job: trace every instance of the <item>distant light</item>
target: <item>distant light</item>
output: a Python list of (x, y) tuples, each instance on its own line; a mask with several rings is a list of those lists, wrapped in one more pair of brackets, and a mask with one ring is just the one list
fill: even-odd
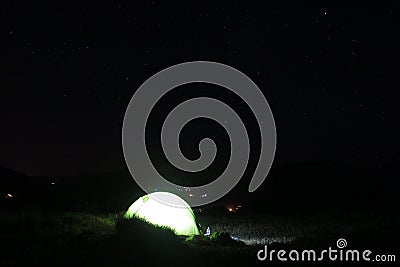
[(233, 209), (232, 208), (228, 208), (229, 213), (230, 212), (233, 212)]
[(194, 195), (190, 193), (189, 196), (191, 197), (195, 196)]
[(6, 198), (13, 198), (13, 195), (9, 193), (6, 195)]
[(53, 182), (51, 182), (51, 185), (55, 185), (55, 183)]

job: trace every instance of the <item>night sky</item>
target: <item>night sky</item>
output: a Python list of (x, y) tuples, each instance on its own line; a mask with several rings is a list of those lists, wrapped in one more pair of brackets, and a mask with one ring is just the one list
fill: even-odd
[[(136, 89), (153, 74), (174, 64), (197, 60), (215, 61), (229, 65), (245, 73), (259, 86), (271, 106), (276, 122), (278, 143), (275, 164), (288, 163), (337, 161), (363, 167), (377, 168), (392, 160), (399, 151), (399, 107), (397, 93), (400, 74), (399, 53), (399, 25), (400, 5), (398, 1), (376, 2), (372, 5), (322, 6), (300, 3), (262, 1), (264, 5), (244, 2), (191, 1), (184, 4), (172, 4), (167, 1), (114, 1), (110, 3), (85, 5), (79, 1), (61, 5), (57, 0), (43, 6), (33, 1), (23, 4), (2, 2), (1, 12), (0, 87), (1, 92), (0, 105), (1, 126), (0, 137), (0, 164), (30, 175), (65, 175), (89, 172), (120, 171), (126, 170), (121, 143), (122, 122), (126, 108)], [(216, 90), (207, 85), (193, 84), (184, 90), (166, 97), (159, 107), (161, 117), (167, 114), (171, 104), (192, 96), (212, 94)], [(214, 133), (223, 140), (224, 133), (209, 123), (193, 125), (199, 135)], [(252, 125), (252, 117), (246, 115), (246, 108), (236, 102), (236, 107)], [(197, 143), (183, 147), (184, 152), (196, 154)], [(185, 141), (193, 140), (189, 131)], [(226, 95), (227, 99), (235, 105), (235, 100)], [(154, 145), (151, 150), (159, 149)]]

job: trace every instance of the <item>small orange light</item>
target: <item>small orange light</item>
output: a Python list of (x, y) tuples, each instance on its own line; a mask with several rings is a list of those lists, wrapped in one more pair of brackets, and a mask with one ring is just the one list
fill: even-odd
[(9, 194), (6, 195), (7, 198), (12, 198), (13, 196), (13, 195), (9, 193)]
[(231, 213), (233, 210), (232, 208), (228, 208), (228, 209)]

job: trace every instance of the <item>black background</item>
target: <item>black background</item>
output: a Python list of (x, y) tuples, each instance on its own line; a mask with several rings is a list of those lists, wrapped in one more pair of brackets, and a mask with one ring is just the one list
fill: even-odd
[[(0, 112), (1, 116), (0, 147), (0, 164), (32, 176), (60, 176), (107, 172), (126, 172), (121, 143), (121, 131), (124, 112), (135, 91), (147, 78), (166, 67), (187, 61), (202, 60), (221, 62), (238, 69), (248, 75), (260, 88), (271, 106), (276, 122), (278, 142), (273, 172), (270, 185), (281, 179), (295, 191), (300, 191), (299, 185), (307, 188), (320, 184), (318, 191), (332, 183), (337, 184), (337, 188), (370, 196), (371, 190), (376, 194), (385, 196), (399, 185), (395, 167), (399, 157), (398, 89), (400, 44), (398, 36), (400, 4), (396, 1), (344, 5), (342, 6), (282, 1), (277, 3), (201, 1), (182, 3), (166, 1), (114, 1), (110, 4), (73, 2), (63, 3), (56, 1), (44, 4), (31, 3), (2, 3), (1, 11)], [(256, 164), (259, 138), (255, 122), (247, 108), (224, 92), (217, 93), (209, 85), (193, 84), (165, 97), (154, 114), (153, 127), (157, 129), (174, 104), (189, 97), (205, 95), (223, 98), (244, 116), (250, 131), (253, 152), (246, 177), (247, 185)], [(212, 134), (219, 145), (218, 162), (198, 181), (208, 181), (222, 171), (230, 153), (225, 134), (218, 125), (200, 121), (188, 126), (182, 134), (182, 150), (189, 157), (198, 157), (197, 144), (201, 138)], [(156, 166), (173, 180), (184, 178), (184, 174), (167, 166), (157, 142), (153, 142), (149, 149)], [(286, 170), (290, 175), (273, 175), (278, 174)], [(367, 183), (369, 191), (362, 189)], [(311, 180), (303, 179), (310, 174)]]

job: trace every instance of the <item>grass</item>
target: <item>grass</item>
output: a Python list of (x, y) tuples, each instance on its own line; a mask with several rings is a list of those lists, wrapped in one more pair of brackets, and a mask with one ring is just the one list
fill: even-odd
[(88, 244), (93, 244), (110, 236), (115, 234), (115, 224), (117, 215), (113, 214), (99, 215), (101, 214), (73, 213), (43, 213), (35, 212), (9, 213), (0, 213), (0, 247), (3, 255), (0, 259), (0, 266), (17, 263), (41, 263), (43, 259), (52, 262), (60, 262), (72, 254), (79, 253), (79, 248)]
[(0, 229), (0, 233), (6, 227), (8, 232), (14, 233), (23, 231), (34, 232), (59, 232), (71, 234), (81, 234), (85, 232), (95, 232), (98, 234), (109, 234), (114, 231), (116, 219), (120, 216), (117, 214), (101, 214), (79, 213), (68, 212), (66, 213), (51, 213), (29, 212), (15, 213), (9, 212), (7, 213), (1, 213), (0, 223), (4, 228)]
[(385, 229), (397, 229), (400, 224), (400, 217), (387, 216), (383, 214), (375, 213), (367, 213), (345, 212), (336, 211), (336, 212), (313, 214), (303, 214), (292, 216), (288, 216), (273, 214), (268, 215), (258, 214), (226, 214), (222, 216), (205, 215), (197, 217), (204, 228), (208, 226), (214, 231), (219, 232), (224, 231), (228, 232), (233, 236), (244, 242), (248, 245), (260, 245), (276, 243), (292, 243), (296, 241), (318, 240), (323, 238), (328, 239), (332, 237), (337, 237), (355, 235), (358, 233), (369, 232), (377, 233), (381, 232), (385, 232)]
[[(245, 266), (257, 264), (256, 254), (262, 244), (269, 244), (274, 248), (296, 248), (309, 247), (314, 248), (334, 246), (337, 239), (342, 237), (346, 238), (352, 247), (379, 249), (386, 253), (395, 252), (397, 245), (398, 228), (400, 221), (398, 217), (389, 217), (377, 214), (334, 213), (313, 215), (305, 214), (298, 216), (239, 214), (212, 215), (205, 213), (198, 214), (198, 220), (204, 228), (210, 226), (212, 233), (209, 237), (200, 236), (185, 238), (175, 236), (170, 229), (155, 227), (139, 220), (124, 220), (121, 214), (60, 213), (24, 212), (20, 213), (2, 212), (0, 216), (0, 266), (15, 265), (32, 265), (91, 266), (150, 264), (203, 266), (216, 264), (229, 265), (243, 264)], [(245, 242), (232, 241), (231, 236), (235, 237)], [(248, 247), (244, 243), (254, 245)]]

